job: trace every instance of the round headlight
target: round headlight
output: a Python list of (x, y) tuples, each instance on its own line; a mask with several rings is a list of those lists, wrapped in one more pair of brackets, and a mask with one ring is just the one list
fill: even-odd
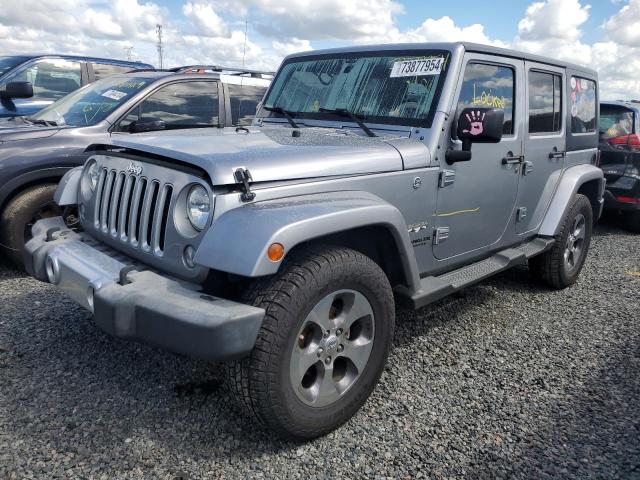
[(91, 191), (94, 191), (97, 185), (99, 177), (99, 168), (97, 163), (95, 160), (91, 160), (89, 165), (86, 171), (86, 175)]
[(199, 185), (192, 187), (187, 198), (187, 209), (188, 217), (195, 230), (202, 231), (207, 223), (211, 214), (211, 201), (208, 193), (206, 189)]

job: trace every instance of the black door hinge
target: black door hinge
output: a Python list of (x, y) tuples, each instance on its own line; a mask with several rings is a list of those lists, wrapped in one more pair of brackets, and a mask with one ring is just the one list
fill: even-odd
[(234, 171), (234, 176), (236, 181), (240, 186), (242, 192), (241, 196), (241, 200), (246, 202), (251, 201), (255, 198), (256, 194), (250, 191), (250, 184), (253, 180), (250, 173), (246, 168), (240, 168)]

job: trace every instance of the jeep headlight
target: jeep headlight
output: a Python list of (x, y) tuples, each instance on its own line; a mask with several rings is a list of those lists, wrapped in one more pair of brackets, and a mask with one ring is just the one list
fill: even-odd
[(191, 187), (187, 199), (187, 212), (189, 220), (194, 228), (199, 231), (202, 231), (205, 227), (211, 214), (211, 199), (206, 189), (199, 185)]
[(85, 171), (87, 182), (92, 192), (95, 191), (98, 182), (100, 171), (97, 162), (91, 159), (89, 164)]

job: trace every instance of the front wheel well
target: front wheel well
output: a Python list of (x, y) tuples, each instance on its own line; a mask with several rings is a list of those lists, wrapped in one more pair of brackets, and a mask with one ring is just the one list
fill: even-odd
[(59, 183), (63, 176), (50, 176), (48, 177), (39, 178), (28, 181), (16, 187), (4, 198), (0, 204), (0, 212), (4, 211), (4, 210), (11, 201), (19, 195), (28, 189), (36, 186), (53, 184), (56, 185)]
[[(600, 207), (599, 201), (601, 180), (596, 179), (595, 180), (591, 180), (584, 183), (578, 188), (577, 194), (582, 194), (588, 198), (594, 212), (597, 212)], [(594, 215), (594, 223), (597, 222), (597, 217), (598, 216)]]
[(297, 245), (294, 249), (309, 245), (320, 244), (339, 246), (352, 249), (370, 258), (379, 265), (386, 275), (392, 287), (399, 285), (408, 285), (407, 272), (404, 271), (400, 255), (400, 250), (392, 233), (385, 226), (376, 225), (356, 228), (348, 230), (317, 237)]

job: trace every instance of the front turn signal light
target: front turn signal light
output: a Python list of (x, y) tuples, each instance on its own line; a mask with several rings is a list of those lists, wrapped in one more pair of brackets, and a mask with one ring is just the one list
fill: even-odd
[(269, 246), (267, 252), (267, 256), (271, 262), (278, 262), (284, 257), (285, 249), (283, 245), (279, 243), (274, 243)]

